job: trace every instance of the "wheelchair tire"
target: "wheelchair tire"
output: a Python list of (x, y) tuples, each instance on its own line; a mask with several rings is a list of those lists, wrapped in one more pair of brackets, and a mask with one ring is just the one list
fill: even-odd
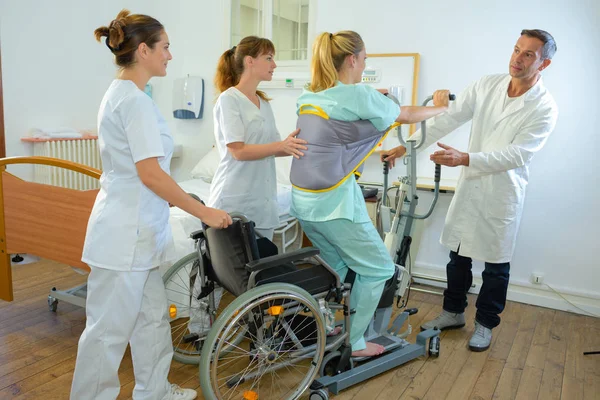
[[(317, 301), (306, 291), (296, 286), (282, 283), (270, 283), (253, 288), (235, 299), (221, 314), (213, 326), (204, 344), (204, 349), (215, 349), (211, 351), (203, 351), (200, 358), (199, 375), (203, 396), (208, 400), (230, 398), (238, 393), (246, 398), (275, 399), (297, 399), (307, 390), (317, 375), (323, 358), (326, 341), (325, 323)], [(221, 351), (226, 341), (220, 338), (230, 337), (230, 330), (235, 330), (237, 324), (247, 326), (247, 336), (237, 345), (235, 350), (223, 358)], [(292, 322), (298, 316), (315, 328), (312, 333), (307, 334), (306, 327), (290, 332), (290, 327), (299, 328)], [(292, 382), (293, 375), (298, 375), (298, 382)], [(312, 345), (304, 346), (303, 340)]]
[[(167, 297), (167, 311), (170, 321), (174, 355), (175, 360), (184, 364), (198, 365), (202, 348), (207, 334), (215, 320), (215, 316), (206, 320), (206, 316), (199, 325), (206, 324), (206, 327), (202, 326), (198, 329), (202, 331), (201, 335), (190, 333), (190, 316), (194, 315), (197, 319), (200, 314), (205, 312), (206, 301), (201, 300), (192, 302), (190, 298), (197, 290), (193, 288), (190, 291), (190, 275), (195, 267), (199, 267), (198, 252), (192, 252), (172, 265), (164, 275), (163, 280)], [(217, 308), (217, 315), (220, 310), (224, 309), (227, 302), (224, 298), (233, 299), (232, 295), (223, 290), (223, 299), (221, 299), (221, 306)], [(233, 345), (242, 340), (245, 332), (241, 330), (232, 342)], [(223, 355), (227, 349), (223, 349)]]

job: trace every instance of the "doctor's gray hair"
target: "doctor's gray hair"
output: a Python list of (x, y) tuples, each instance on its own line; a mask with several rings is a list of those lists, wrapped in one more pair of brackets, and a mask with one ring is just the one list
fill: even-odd
[(106, 45), (115, 57), (115, 62), (119, 67), (124, 68), (130, 67), (136, 62), (135, 57), (136, 51), (141, 43), (145, 43), (149, 48), (154, 48), (155, 44), (160, 41), (160, 37), (164, 30), (164, 26), (157, 20), (149, 16), (141, 14), (131, 14), (129, 10), (123, 9), (119, 13), (115, 19), (110, 23), (108, 27), (104, 26), (97, 28), (94, 32), (96, 40), (100, 42), (101, 37), (106, 37)]
[(542, 59), (552, 59), (557, 50), (557, 47), (554, 39), (552, 35), (544, 30), (536, 29), (531, 30), (525, 29), (521, 31), (521, 35), (527, 35), (525, 36), (536, 38), (540, 40), (544, 43), (542, 50)]

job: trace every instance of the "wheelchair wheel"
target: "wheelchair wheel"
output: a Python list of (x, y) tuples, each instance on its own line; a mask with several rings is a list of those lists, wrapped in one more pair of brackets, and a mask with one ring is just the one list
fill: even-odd
[[(195, 251), (178, 261), (164, 274), (163, 279), (167, 296), (168, 312), (170, 321), (174, 355), (175, 360), (185, 364), (198, 364), (200, 360), (200, 355), (203, 345), (216, 317), (233, 299), (232, 295), (220, 288), (216, 288), (215, 292), (223, 294), (216, 311), (209, 312), (209, 303), (207, 298), (197, 299), (201, 289), (199, 283), (199, 274), (198, 270), (199, 266), (198, 255)], [(232, 346), (243, 339), (245, 331), (242, 329), (237, 332), (231, 332), (234, 337), (230, 338)], [(223, 353), (233, 348), (224, 348)]]
[[(200, 381), (203, 394), (206, 399), (254, 398), (263, 400), (274, 399), (298, 399), (315, 379), (323, 358), (326, 339), (324, 320), (318, 304), (312, 296), (302, 289), (294, 285), (279, 283), (272, 283), (254, 288), (234, 300), (222, 313), (213, 326), (204, 344), (204, 349), (214, 349), (214, 352), (202, 351), (199, 369)], [(233, 345), (227, 339), (242, 326), (247, 328), (245, 339), (236, 345), (234, 350), (224, 356), (220, 353), (225, 347)]]

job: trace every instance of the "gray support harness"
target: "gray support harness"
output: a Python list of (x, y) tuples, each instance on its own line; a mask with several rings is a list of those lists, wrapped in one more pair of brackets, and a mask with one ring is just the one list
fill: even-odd
[(361, 120), (349, 122), (329, 119), (324, 113), (301, 113), (298, 118), (297, 127), (301, 130), (297, 137), (308, 141), (307, 149), (300, 159), (292, 158), (290, 178), (292, 184), (298, 189), (306, 191), (322, 192), (331, 190), (338, 186), (353, 174), (362, 172), (363, 164), (366, 159), (386, 136), (389, 131), (398, 124), (393, 125), (386, 131), (378, 131), (369, 120)]

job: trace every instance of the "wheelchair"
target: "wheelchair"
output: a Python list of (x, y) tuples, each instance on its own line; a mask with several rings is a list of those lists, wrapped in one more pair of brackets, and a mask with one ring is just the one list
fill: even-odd
[(164, 277), (172, 326), (175, 360), (199, 365), (199, 378), (204, 397), (208, 399), (296, 399), (308, 390), (312, 400), (328, 399), (329, 391), (335, 393), (425, 354), (436, 356), (439, 352), (439, 330), (434, 329), (419, 333), (416, 344), (411, 344), (404, 339), (400, 331), (414, 309), (401, 312), (390, 326), (392, 306), (399, 280), (398, 273), (388, 281), (375, 316), (365, 335), (368, 339), (384, 346), (387, 350), (378, 357), (352, 358), (349, 337), (350, 316), (353, 312), (348, 305), (352, 283), (341, 281), (338, 274), (319, 256), (319, 249), (303, 248), (290, 253), (277, 254), (277, 247), (254, 231), (254, 224), (242, 215), (232, 214), (233, 224), (226, 229), (205, 228), (190, 235), (196, 244), (196, 251), (174, 264)]

